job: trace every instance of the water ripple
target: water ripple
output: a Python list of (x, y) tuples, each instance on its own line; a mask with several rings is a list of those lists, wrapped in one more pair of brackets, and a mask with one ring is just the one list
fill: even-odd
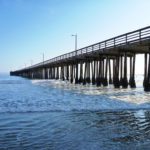
[(118, 150), (123, 149), (149, 149), (150, 137), (150, 112), (149, 110), (150, 106), (149, 93), (143, 92), (143, 88), (139, 86), (135, 90), (127, 89), (114, 89), (110, 86), (105, 88), (88, 85), (84, 86), (80, 85), (74, 85), (67, 82), (55, 81), (51, 80), (45, 81), (36, 80), (30, 81), (25, 79), (13, 77), (13, 79), (9, 78), (8, 80), (13, 80), (11, 84), (7, 81), (5, 82), (10, 84), (0, 84), (0, 149), (9, 149), (16, 150), (25, 149), (30, 150), (34, 149), (45, 150), (49, 149), (52, 150), (60, 150), (65, 149), (65, 150), (104, 149)]

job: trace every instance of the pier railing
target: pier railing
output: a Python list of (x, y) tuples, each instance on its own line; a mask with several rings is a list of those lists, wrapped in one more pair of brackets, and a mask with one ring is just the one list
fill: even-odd
[(136, 42), (139, 42), (148, 39), (150, 39), (150, 26), (144, 28), (142, 28), (138, 30), (121, 35), (95, 44), (82, 48), (75, 51), (70, 52), (59, 56), (39, 63), (29, 67), (27, 67), (21, 70), (28, 69), (30, 69), (38, 67), (49, 64), (54, 63), (58, 61), (65, 60), (66, 58), (66, 60), (74, 57), (78, 57), (80, 55), (86, 54), (98, 51), (100, 52), (100, 51), (104, 52), (107, 49), (115, 48), (116, 47), (125, 45), (132, 44)]

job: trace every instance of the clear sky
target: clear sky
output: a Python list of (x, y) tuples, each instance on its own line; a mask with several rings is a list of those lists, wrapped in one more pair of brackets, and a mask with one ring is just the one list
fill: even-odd
[[(45, 59), (53, 58), (54, 57), (65, 53), (74, 50), (74, 37), (71, 37), (71, 33), (72, 34), (78, 33), (78, 48), (84, 47), (117, 35), (121, 34), (140, 28), (150, 25), (150, 0), (0, 0), (0, 72), (9, 72), (10, 70), (14, 70), (23, 68), (23, 67), (31, 65), (31, 59), (33, 64), (37, 63), (42, 61), (42, 53), (46, 54), (45, 55)], [(141, 69), (143, 73), (143, 61), (140, 56), (137, 63), (138, 67), (141, 65)]]

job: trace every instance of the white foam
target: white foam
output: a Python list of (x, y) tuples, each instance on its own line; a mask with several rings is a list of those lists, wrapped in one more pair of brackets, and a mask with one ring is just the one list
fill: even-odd
[(93, 111), (100, 110), (105, 110), (128, 109), (150, 108), (150, 94), (143, 91), (142, 81), (138, 80), (140, 84), (136, 89), (114, 89), (112, 85), (107, 87), (98, 87), (91, 85), (87, 85), (83, 86), (83, 85), (70, 84), (69, 82), (57, 80), (31, 80), (31, 82), (26, 82), (22, 85), (11, 85), (7, 86), (5, 91), (1, 85), (0, 86), (1, 93), (0, 98), (0, 112), (18, 112), (41, 111), (68, 111), (79, 110), (77, 111), (85, 110), (89, 110)]

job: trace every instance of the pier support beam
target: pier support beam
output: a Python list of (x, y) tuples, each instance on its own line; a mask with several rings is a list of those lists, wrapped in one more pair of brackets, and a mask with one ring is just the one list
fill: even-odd
[(69, 81), (69, 65), (67, 63), (66, 70), (66, 80)]
[(49, 79), (52, 79), (52, 67), (50, 67), (49, 70)]
[(70, 67), (70, 83), (73, 83), (73, 64), (71, 64)]
[(91, 62), (91, 66), (92, 74), (92, 83), (94, 86), (96, 81), (95, 80), (95, 66), (96, 68), (95, 64), (95, 60)]
[(45, 79), (48, 79), (48, 68), (45, 68)]
[(60, 79), (59, 78), (59, 67), (57, 65), (56, 70), (56, 80)]
[(133, 54), (133, 57), (130, 57), (130, 75), (129, 84), (131, 88), (136, 88), (135, 77), (135, 54)]
[(105, 74), (103, 82), (103, 86), (108, 86), (107, 76), (108, 68), (108, 58), (106, 56), (105, 62), (103, 67), (105, 67)]
[(104, 84), (104, 58), (102, 58), (101, 61), (101, 82), (103, 86)]
[(75, 84), (78, 84), (79, 83), (78, 78), (78, 61), (75, 65), (76, 74), (75, 75)]
[(64, 81), (65, 80), (64, 75), (64, 66), (62, 64), (61, 69), (61, 79)]
[(46, 79), (46, 69), (44, 68), (42, 68), (42, 79)]
[(102, 75), (102, 68), (103, 70), (102, 66), (103, 62), (101, 61), (103, 61), (101, 57), (100, 56), (99, 65), (99, 79), (97, 83), (98, 86), (101, 86), (103, 80)]
[(87, 62), (86, 73), (86, 83), (90, 84), (91, 80), (90, 79), (90, 61)]
[[(146, 52), (145, 57), (145, 61), (144, 74), (144, 80), (143, 84), (144, 88), (144, 91), (150, 91), (150, 52), (148, 55)], [(147, 60), (148, 57), (146, 56), (149, 56), (149, 63)]]
[(54, 79), (54, 68), (52, 67), (51, 71), (52, 71), (51, 75), (52, 73), (52, 78), (50, 79)]
[(144, 58), (144, 79), (143, 83), (144, 89), (145, 91), (145, 87), (147, 80), (147, 53), (145, 53)]
[(109, 65), (109, 84), (110, 84), (114, 83), (112, 81), (111, 72), (112, 74), (111, 69), (111, 62), (110, 58), (108, 59)]
[(99, 64), (100, 66), (100, 61), (97, 61), (96, 64), (96, 85), (99, 86), (101, 85), (100, 80), (100, 69)]
[(83, 81), (83, 62), (80, 62), (80, 72), (79, 83), (81, 84)]
[(122, 85), (123, 81), (123, 56), (120, 56), (120, 85)]
[(86, 83), (86, 78), (87, 66), (87, 62), (85, 62), (84, 69), (84, 74), (83, 85), (87, 84)]
[(122, 81), (122, 86), (123, 88), (127, 88), (128, 86), (127, 72), (127, 55), (125, 51), (124, 56), (124, 75)]
[(119, 57), (115, 57), (117, 58), (113, 59), (113, 83), (115, 88), (120, 88), (119, 74)]

